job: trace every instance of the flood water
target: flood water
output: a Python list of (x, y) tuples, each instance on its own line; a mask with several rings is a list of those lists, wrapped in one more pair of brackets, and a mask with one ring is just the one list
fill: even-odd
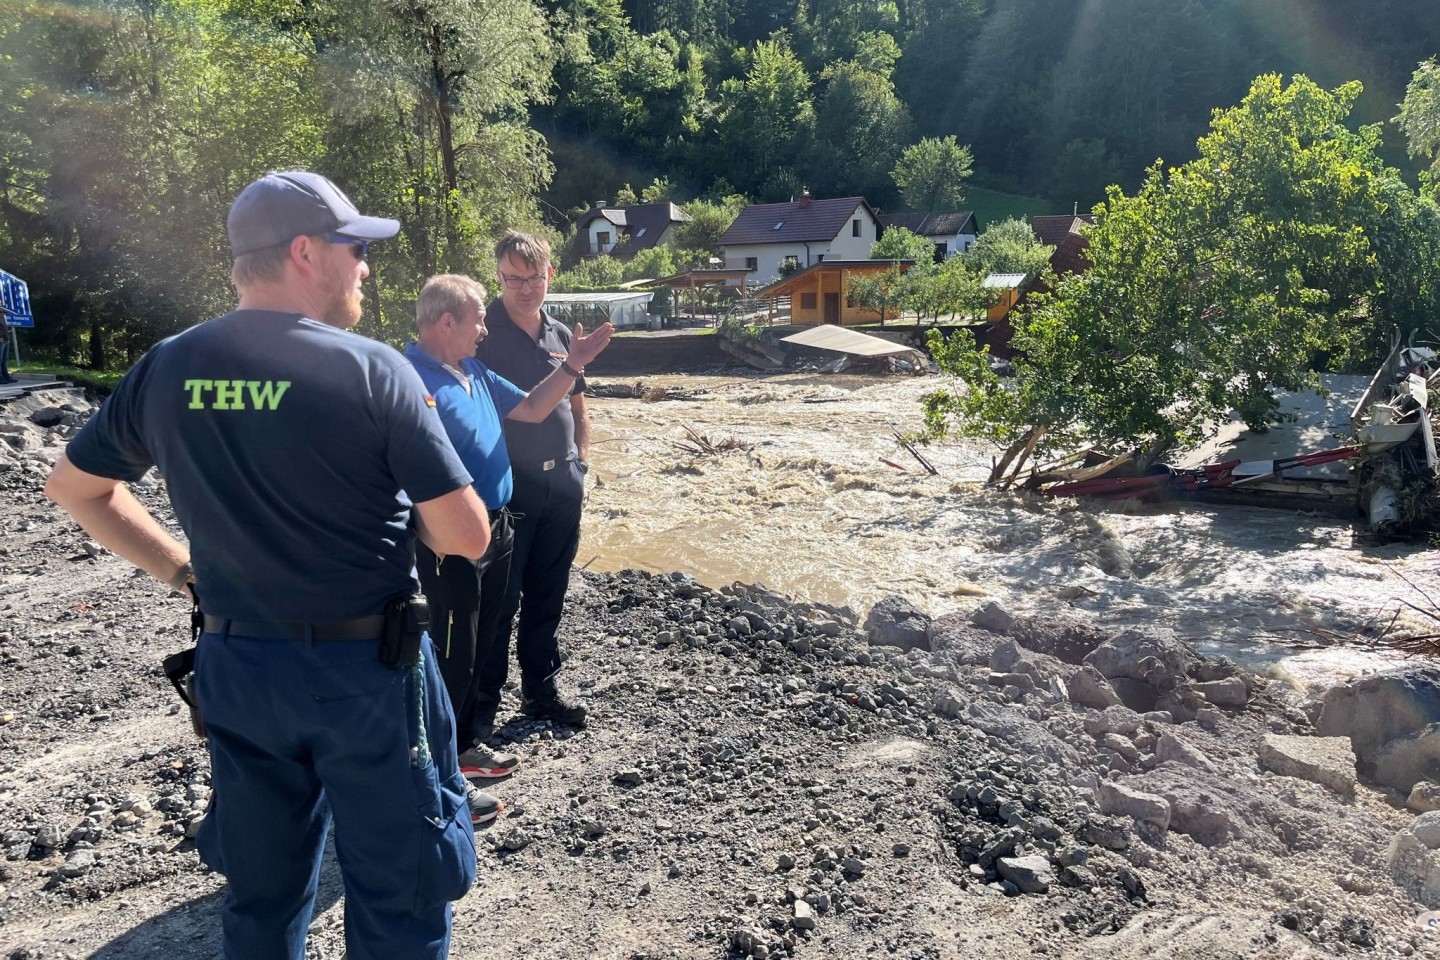
[(865, 612), (885, 594), (902, 594), (934, 617), (996, 599), (1015, 612), (1043, 612), (1072, 607), (1114, 626), (1162, 623), (1202, 648), (1260, 665), (1295, 651), (1292, 645), (1348, 636), (1400, 613), (1401, 628), (1440, 633), (1440, 622), (1399, 605), (1401, 600), (1431, 610), (1440, 555), (1418, 544), (1380, 544), (1347, 521), (1305, 511), (1189, 504), (1082, 504), (983, 489), (994, 450), (984, 445), (956, 441), (921, 449), (940, 474), (929, 476), (893, 436), (920, 427), (920, 397), (944, 383), (941, 378), (789, 374), (763, 378), (670, 376), (644, 378), (645, 386), (708, 390), (701, 400), (651, 401), (590, 398), (595, 437), (584, 536), (577, 562), (595, 570), (685, 571), (715, 588), (738, 580)]

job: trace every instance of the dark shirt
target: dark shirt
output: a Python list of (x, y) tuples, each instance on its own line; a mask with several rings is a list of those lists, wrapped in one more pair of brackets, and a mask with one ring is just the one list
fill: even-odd
[(378, 614), (388, 599), (411, 588), (413, 560), (412, 504), (442, 496), (470, 483), (413, 366), (389, 346), (292, 314), (248, 310), (231, 312), (163, 341), (146, 354), (69, 446), (68, 456), (83, 472), (124, 481), (138, 480), (153, 463), (161, 471), (178, 519), (190, 542), (198, 589), (206, 613), (232, 619), (315, 623)]
[[(510, 318), (502, 299), (498, 298), (487, 307), (486, 320), (488, 335), (477, 347), (476, 358), (492, 371), (528, 393), (561, 364), (570, 351), (571, 331), (542, 310), (542, 323), (538, 340), (534, 340)], [(574, 418), (569, 397), (585, 390), (585, 380), (579, 377), (568, 396), (540, 423), (533, 424), (510, 420), (504, 422), (505, 439), (512, 463), (521, 466), (551, 460), (570, 460), (579, 457), (575, 442)]]
[(508, 504), (513, 490), (511, 467), (502, 429), (505, 418), (526, 398), (526, 394), (473, 358), (461, 360), (461, 370), (470, 380), (469, 392), (443, 364), (412, 342), (405, 351), (436, 403), (436, 409), (452, 444), (473, 479), (473, 487), (487, 507), (493, 510)]

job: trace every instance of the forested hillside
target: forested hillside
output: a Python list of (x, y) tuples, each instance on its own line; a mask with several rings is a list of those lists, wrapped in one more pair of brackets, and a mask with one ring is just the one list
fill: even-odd
[[(919, 138), (952, 135), (973, 149), (978, 183), (1047, 197), (1058, 210), (1088, 209), (1112, 182), (1133, 189), (1156, 157), (1175, 164), (1190, 159), (1214, 108), (1234, 105), (1259, 73), (1305, 74), (1326, 88), (1359, 79), (1366, 88), (1355, 109), (1358, 122), (1375, 123), (1392, 118), (1416, 63), (1440, 52), (1440, 15), (1428, 0), (1272, 0), (1242, 3), (1194, 0), (622, 0), (562, 0), (556, 12), (565, 38), (553, 104), (535, 113), (562, 162), (552, 193), (557, 207), (602, 197), (603, 178), (643, 182), (661, 174), (685, 189), (705, 191), (719, 179), (760, 200), (784, 199), (807, 184), (818, 197), (859, 193), (890, 209), (899, 198), (888, 174), (905, 146)], [(1403, 141), (1391, 130), (1389, 160), (1405, 167)]]
[[(230, 298), (222, 219), (233, 193), (266, 168), (309, 167), (331, 174), (365, 209), (400, 218), (405, 230), (396, 242), (376, 245), (365, 332), (398, 339), (409, 325), (409, 301), (426, 275), (441, 269), (487, 273), (489, 242), (507, 225), (547, 226), (558, 233), (576, 207), (615, 196), (626, 184), (674, 199), (784, 199), (807, 185), (816, 196), (860, 194), (889, 211), (905, 205), (891, 174), (905, 149), (925, 138), (950, 138), (973, 152), (973, 184), (1045, 198), (1055, 211), (1090, 207), (1112, 182), (1132, 191), (1158, 156), (1173, 164), (1192, 159), (1214, 108), (1236, 104), (1260, 72), (1304, 73), (1326, 88), (1354, 79), (1365, 84), (1351, 121), (1380, 122), (1393, 117), (1417, 63), (1440, 52), (1440, 22), (1432, 0), (1273, 0), (1235, 4), (1218, 0), (515, 0), (116, 0), (64, 3), (0, 0), (0, 266), (29, 280), (40, 325), (26, 340), (55, 358), (112, 367), (132, 359), (156, 338), (221, 309)], [(1386, 123), (1385, 159), (1413, 176), (1402, 135)]]

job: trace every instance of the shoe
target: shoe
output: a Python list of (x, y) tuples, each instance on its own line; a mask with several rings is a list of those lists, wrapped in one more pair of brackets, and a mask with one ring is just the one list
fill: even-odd
[(519, 763), (518, 755), (495, 750), (482, 743), (459, 754), (459, 764), (462, 775), (468, 779), (496, 779), (508, 776), (515, 770)]
[(467, 789), (467, 798), (472, 824), (477, 825), (493, 821), (503, 809), (501, 802), (496, 798), (471, 785)]
[(528, 699), (523, 700), (520, 710), (522, 714), (537, 720), (548, 720), (565, 725), (581, 727), (585, 726), (588, 713), (587, 709), (580, 701), (567, 699), (557, 694), (551, 697)]

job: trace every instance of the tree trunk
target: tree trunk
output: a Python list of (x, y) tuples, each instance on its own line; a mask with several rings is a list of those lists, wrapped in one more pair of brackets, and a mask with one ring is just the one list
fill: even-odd
[(90, 323), (89, 350), (89, 361), (91, 369), (98, 371), (106, 370), (106, 346), (105, 331), (101, 320), (93, 317)]

